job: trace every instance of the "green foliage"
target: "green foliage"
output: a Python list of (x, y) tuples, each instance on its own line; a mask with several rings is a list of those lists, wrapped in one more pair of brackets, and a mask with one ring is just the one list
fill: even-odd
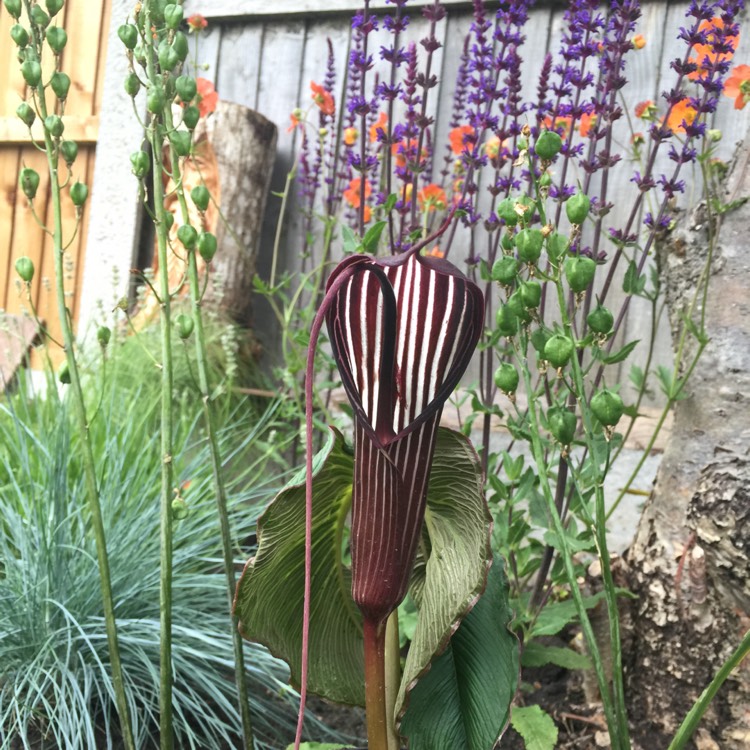
[(515, 707), (512, 712), (511, 723), (514, 729), (521, 735), (525, 742), (526, 750), (554, 750), (557, 744), (558, 730), (551, 717), (547, 714), (537, 705), (522, 707)]
[[(119, 738), (102, 609), (95, 546), (88, 527), (79, 435), (71, 425), (70, 404), (52, 391), (45, 396), (17, 394), (0, 404), (0, 643), (3, 679), (0, 685), (0, 727), (5, 738), (35, 745), (41, 735), (70, 750), (97, 746), (101, 732), (114, 744)], [(106, 528), (121, 652), (137, 748), (158, 746), (159, 634), (159, 521), (158, 372), (151, 378), (142, 353), (140, 377), (134, 377), (140, 346), (132, 339), (117, 342), (113, 361), (92, 363), (102, 372), (87, 381), (86, 393), (92, 400), (90, 432), (100, 474), (100, 491)], [(175, 733), (180, 746), (214, 747), (237, 744), (239, 722), (232, 671), (233, 659), (225, 581), (217, 561), (220, 556), (218, 525), (212, 496), (207, 443), (198, 415), (198, 401), (186, 388), (176, 429), (175, 469), (179, 484), (175, 491), (187, 508), (185, 519), (175, 522), (174, 609)], [(244, 407), (224, 396), (231, 414), (219, 436), (229, 469), (228, 496), (238, 556), (247, 554), (257, 515), (273, 491), (275, 448), (263, 442), (263, 432), (275, 426), (276, 406), (260, 414), (246, 401)], [(295, 697), (286, 686), (287, 669), (260, 647), (250, 647), (247, 660), (252, 694), (251, 704), (264, 747), (274, 747), (279, 726), (292, 731)]]

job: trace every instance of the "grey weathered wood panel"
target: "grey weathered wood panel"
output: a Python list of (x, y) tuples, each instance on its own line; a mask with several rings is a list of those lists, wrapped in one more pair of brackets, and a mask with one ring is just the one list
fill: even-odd
[[(200, 58), (211, 66), (205, 76), (215, 80), (220, 96), (254, 107), (279, 126), (278, 155), (271, 186), (275, 192), (283, 190), (287, 174), (294, 164), (301, 137), (296, 131), (287, 132), (290, 112), (296, 107), (310, 106), (310, 81), (323, 81), (328, 53), (327, 38), (331, 39), (335, 54), (337, 75), (337, 105), (342, 101), (343, 74), (350, 44), (350, 16), (360, 5), (359, 0), (283, 0), (273, 3), (262, 0), (218, 0), (212, 3), (187, 0), (186, 11), (203, 13), (209, 18), (211, 33), (202, 44)], [(623, 111), (647, 137), (649, 123), (638, 123), (632, 111), (637, 102), (647, 99), (659, 100), (660, 94), (673, 80), (670, 61), (684, 55), (684, 43), (676, 38), (679, 27), (686, 24), (687, 1), (673, 2), (646, 2), (636, 31), (646, 35), (646, 48), (628, 55), (625, 75), (630, 81), (623, 93)], [(453, 87), (465, 36), (472, 22), (470, 3), (450, 0), (448, 20), (440, 25), (438, 36), (444, 46), (435, 56), (435, 70), (440, 73), (441, 85), (430, 93), (428, 112), (434, 119), (435, 142), (445, 143), (450, 127)], [(532, 102), (546, 51), (558, 53), (564, 28), (563, 10), (556, 4), (544, 4), (532, 10), (525, 29), (526, 41), (520, 50), (525, 99)], [(632, 206), (632, 173), (638, 167), (627, 139), (619, 135), (614, 147), (624, 158), (612, 172), (606, 194), (616, 205), (603, 227), (623, 225)], [(726, 160), (749, 126), (750, 108), (736, 113), (725, 98), (714, 124), (726, 134), (715, 152)], [(304, 239), (303, 225), (292, 201), (283, 222), (279, 260), (284, 268), (298, 268)], [(644, 338), (651, 325), (651, 307), (644, 301), (636, 298), (630, 305), (623, 338)], [(270, 267), (280, 200), (272, 195), (268, 205), (259, 266), (261, 274)], [(410, 2), (413, 18), (405, 37), (416, 42), (426, 34), (427, 24), (417, 9), (427, 2)], [(655, 364), (669, 364), (671, 357), (668, 327), (661, 324), (657, 334)], [(699, 172), (692, 166), (681, 174), (688, 186), (685, 203), (694, 201), (701, 193)], [(657, 173), (671, 174), (673, 166), (664, 147), (657, 161)], [(621, 274), (612, 289), (608, 304), (615, 307), (623, 300)], [(381, 32), (372, 39), (377, 69), (385, 70), (377, 58), (377, 46), (388, 37)], [(743, 37), (735, 61), (746, 62), (747, 35)], [(626, 382), (629, 362), (608, 377)], [(655, 210), (655, 193), (644, 204), (639, 223), (645, 210)], [(632, 359), (642, 365), (646, 355), (643, 344)], [(442, 165), (442, 152), (436, 152), (435, 177)], [(384, 0), (372, 0), (375, 11), (386, 7)], [(452, 259), (460, 265), (464, 256), (458, 251)], [(460, 241), (468, 248), (469, 237), (460, 235)], [(583, 173), (572, 176), (583, 181)], [(613, 254), (613, 246), (603, 248)]]

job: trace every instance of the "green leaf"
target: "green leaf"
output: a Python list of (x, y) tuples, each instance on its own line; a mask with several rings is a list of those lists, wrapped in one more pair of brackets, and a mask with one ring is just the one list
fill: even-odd
[(588, 656), (577, 652), (569, 648), (546, 646), (535, 641), (531, 641), (525, 645), (522, 657), (522, 664), (526, 667), (540, 667), (547, 664), (554, 664), (570, 670), (590, 669), (592, 665)]
[(639, 275), (637, 266), (635, 262), (631, 261), (625, 274), (623, 281), (623, 290), (626, 294), (630, 294), (638, 296), (643, 294), (647, 280), (644, 275)]
[(507, 724), (511, 703), (515, 694), (518, 675), (518, 642), (507, 626), (512, 617), (507, 598), (507, 585), (500, 559), (496, 557), (488, 575), (486, 590), (454, 634), (444, 652), (433, 661), (429, 670), (410, 691), (408, 707), (401, 723), (401, 732), (408, 740), (410, 750), (491, 750)]
[(558, 736), (558, 730), (552, 718), (537, 705), (521, 707), (514, 707), (511, 717), (511, 724), (516, 731), (524, 739), (526, 750), (554, 750)]
[(384, 204), (383, 208), (385, 213), (389, 213), (394, 207), (398, 200), (398, 193), (391, 193), (387, 198)]
[(596, 357), (604, 364), (615, 364), (624, 361), (638, 344), (640, 340), (635, 340), (627, 344), (621, 349), (613, 354), (604, 356), (604, 355)]
[(361, 244), (357, 236), (351, 228), (346, 225), (342, 225), (343, 250), (345, 255), (355, 254), (358, 253)]
[(371, 254), (375, 254), (377, 250), (380, 238), (386, 225), (386, 221), (379, 221), (367, 230), (362, 241), (362, 246), (365, 252)]
[[(351, 746), (347, 745), (326, 743), (308, 742), (300, 743), (300, 750), (350, 750)], [(288, 745), (287, 750), (294, 750), (294, 743)]]
[[(342, 536), (351, 501), (353, 460), (340, 433), (332, 428), (326, 446), (315, 458), (313, 493), (313, 555), (308, 690), (337, 702), (362, 705), (364, 700), (361, 616), (351, 598), (351, 576), (342, 559)], [(263, 643), (274, 654), (289, 664), (293, 683), (299, 684), (301, 665), (301, 638), (303, 615), (305, 500), (304, 468), (277, 496), (258, 521), (258, 549), (255, 558), (248, 563), (238, 585), (235, 607), (243, 637)]]

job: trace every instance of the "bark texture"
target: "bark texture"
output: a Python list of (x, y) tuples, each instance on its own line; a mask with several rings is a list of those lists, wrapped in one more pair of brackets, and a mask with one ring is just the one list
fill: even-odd
[[(672, 435), (630, 553), (631, 586), (638, 597), (634, 605), (634, 639), (628, 662), (628, 696), (637, 737), (643, 748), (665, 748), (686, 713), (750, 625), (750, 254), (747, 249), (750, 230), (750, 204), (746, 203), (721, 217), (705, 312), (709, 342), (687, 387), (688, 397), (677, 403)], [(686, 217), (658, 251), (661, 278), (666, 292), (675, 343), (708, 253), (708, 212), (703, 204)], [(738, 750), (750, 747), (750, 665), (744, 664), (723, 686), (704, 721), (693, 745), (701, 750)], [(723, 197), (726, 202), (750, 195), (750, 137), (739, 150)]]

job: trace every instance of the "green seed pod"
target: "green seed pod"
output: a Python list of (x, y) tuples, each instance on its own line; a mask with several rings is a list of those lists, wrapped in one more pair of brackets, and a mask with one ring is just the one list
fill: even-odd
[(26, 29), (20, 24), (15, 24), (11, 29), (10, 34), (12, 39), (18, 47), (23, 48), (27, 46), (29, 41), (29, 35)]
[(200, 111), (196, 106), (192, 105), (185, 107), (183, 114), (183, 122), (189, 130), (193, 130), (196, 126), (200, 118)]
[(164, 17), (167, 28), (173, 30), (178, 28), (183, 18), (183, 10), (180, 5), (172, 4), (168, 4), (164, 9)]
[(62, 141), (60, 145), (60, 152), (68, 166), (71, 166), (77, 157), (78, 151), (78, 147), (76, 142), (71, 140)]
[(545, 161), (550, 161), (559, 153), (562, 146), (562, 140), (560, 135), (553, 131), (545, 130), (540, 133), (536, 141), (535, 150), (538, 157)]
[(173, 499), (171, 505), (172, 515), (174, 520), (184, 520), (188, 516), (189, 512), (187, 505), (182, 498), (176, 497), (178, 498)]
[(189, 44), (186, 36), (182, 31), (177, 31), (174, 36), (172, 48), (178, 58), (179, 62), (184, 62), (188, 55), (189, 51)]
[(138, 30), (136, 26), (132, 24), (124, 24), (119, 27), (117, 32), (120, 39), (127, 49), (132, 50), (135, 48), (138, 41)]
[(198, 239), (198, 234), (195, 228), (186, 224), (179, 227), (177, 231), (177, 236), (180, 241), (187, 250), (193, 250), (196, 246)]
[(596, 270), (596, 264), (594, 260), (585, 256), (575, 256), (566, 259), (564, 269), (566, 278), (571, 289), (576, 294), (584, 292), (589, 286), (594, 278)]
[(168, 232), (174, 224), (174, 214), (168, 210), (164, 215), (164, 224)]
[(557, 441), (563, 445), (570, 445), (573, 441), (575, 435), (577, 420), (575, 413), (560, 407), (551, 407), (548, 412), (547, 417), (550, 432)]
[(199, 211), (203, 212), (207, 209), (210, 199), (210, 194), (207, 188), (203, 185), (198, 185), (191, 190), (191, 197), (194, 203), (199, 210)]
[(81, 207), (85, 202), (88, 196), (88, 190), (87, 185), (79, 181), (70, 186), (70, 196), (73, 203), (76, 207)]
[(198, 249), (201, 256), (205, 262), (210, 263), (214, 256), (217, 250), (217, 240), (214, 234), (207, 232), (202, 232), (198, 241)]
[(34, 87), (38, 85), (41, 79), (42, 71), (41, 66), (37, 60), (25, 60), (21, 66), (21, 70), (24, 80), (29, 86)]
[(518, 261), (513, 257), (505, 256), (494, 262), (491, 271), (491, 277), (493, 281), (497, 281), (506, 286), (511, 286), (516, 280), (518, 273)]
[(71, 378), (68, 363), (66, 359), (61, 365), (58, 371), (58, 378), (61, 383), (67, 385), (71, 383)]
[(510, 306), (506, 304), (501, 306), (496, 313), (496, 328), (499, 333), (506, 337), (513, 337), (518, 331), (518, 318)]
[(624, 409), (623, 401), (619, 395), (607, 389), (603, 389), (595, 394), (592, 398), (590, 404), (591, 411), (599, 422), (606, 427), (612, 427), (616, 425), (622, 416)]
[(126, 76), (124, 83), (124, 88), (127, 94), (131, 97), (135, 97), (138, 93), (141, 86), (140, 81), (136, 73), (132, 72)]
[(531, 335), (531, 341), (532, 345), (541, 358), (543, 356), (545, 346), (550, 337), (550, 333), (544, 328), (537, 328)]
[(495, 372), (494, 377), (494, 381), (497, 387), (506, 394), (514, 393), (517, 389), (519, 382), (519, 375), (514, 366), (506, 362), (500, 365)]
[(15, 263), (15, 269), (20, 278), (26, 283), (30, 283), (33, 278), (35, 270), (33, 262), (31, 259), (25, 256), (20, 256)]
[(133, 172), (138, 179), (142, 179), (149, 172), (150, 162), (149, 154), (141, 150), (131, 153), (130, 159)]
[(527, 307), (524, 303), (520, 290), (516, 290), (509, 298), (507, 304), (521, 323), (528, 324), (532, 319), (531, 315), (528, 311)]
[(549, 172), (544, 172), (539, 179), (538, 184), (540, 188), (549, 188), (552, 184), (552, 178)]
[(30, 18), (33, 24), (34, 24), (41, 28), (46, 28), (50, 21), (48, 14), (38, 5), (32, 5), (30, 13)]
[(587, 323), (590, 329), (596, 333), (601, 334), (608, 334), (612, 329), (614, 321), (614, 317), (611, 311), (605, 307), (599, 305), (596, 309), (589, 313), (587, 317)]
[(12, 17), (18, 20), (21, 14), (22, 6), (22, 0), (4, 0), (4, 5)]
[(44, 123), (45, 130), (54, 138), (60, 138), (64, 131), (64, 123), (61, 117), (57, 115), (50, 115), (45, 118)]
[(23, 192), (29, 200), (33, 200), (37, 192), (40, 181), (40, 176), (34, 169), (28, 168), (22, 168), (19, 174), (19, 183)]
[(27, 102), (23, 102), (17, 107), (16, 112), (17, 116), (29, 127), (31, 127), (36, 117), (36, 115), (32, 107)]
[(569, 238), (555, 231), (547, 236), (547, 253), (551, 260), (556, 260), (564, 254), (568, 249), (570, 243)]
[(182, 340), (188, 339), (191, 335), (194, 329), (194, 323), (193, 318), (183, 313), (179, 313), (175, 318), (175, 324), (178, 334)]
[(64, 0), (45, 0), (45, 4), (49, 13), (51, 17), (54, 17), (62, 8), (64, 4)]
[(520, 211), (520, 218), (522, 222), (527, 223), (532, 219), (536, 209), (536, 205), (533, 199), (527, 195), (522, 195), (515, 203), (515, 209), (517, 213)]
[(166, 40), (164, 40), (159, 44), (158, 51), (158, 59), (159, 65), (162, 71), (170, 71), (174, 69), (180, 61), (178, 56)]
[(97, 339), (99, 344), (102, 349), (105, 349), (108, 345), (110, 341), (111, 337), (111, 329), (105, 326), (100, 326), (97, 331)]
[(516, 236), (515, 242), (518, 253), (520, 259), (527, 263), (536, 263), (540, 257), (544, 239), (542, 232), (538, 229), (522, 229)]
[(555, 368), (561, 368), (567, 363), (574, 351), (574, 344), (570, 338), (562, 334), (555, 334), (548, 339), (544, 347), (543, 357)]
[(519, 216), (514, 207), (515, 201), (509, 197), (499, 202), (497, 210), (498, 217), (504, 221), (509, 226), (515, 226), (518, 222)]
[(175, 80), (175, 89), (178, 96), (183, 102), (188, 103), (194, 99), (197, 93), (197, 86), (196, 81), (192, 76), (182, 75)]
[(191, 133), (187, 131), (174, 131), (170, 136), (170, 140), (171, 144), (178, 156), (184, 157), (189, 155), (191, 146)]
[(66, 46), (68, 39), (66, 31), (60, 27), (50, 27), (46, 33), (46, 38), (49, 45), (55, 54), (60, 54)]
[(58, 99), (62, 101), (66, 99), (71, 85), (71, 79), (67, 74), (58, 71), (53, 74), (50, 80), (50, 86), (58, 98)]
[(501, 246), (503, 250), (506, 254), (510, 254), (515, 247), (515, 239), (514, 235), (508, 232), (504, 232), (501, 237)]
[(535, 281), (528, 281), (530, 282), (523, 283), (520, 288), (520, 295), (524, 305), (528, 308), (534, 308), (538, 307), (541, 301), (542, 289), (541, 285)]
[(150, 86), (147, 95), (147, 108), (150, 113), (157, 114), (163, 111), (164, 104), (164, 95), (161, 88)]
[(571, 224), (582, 225), (589, 212), (591, 202), (588, 196), (581, 192), (570, 197), (565, 203), (566, 213)]

